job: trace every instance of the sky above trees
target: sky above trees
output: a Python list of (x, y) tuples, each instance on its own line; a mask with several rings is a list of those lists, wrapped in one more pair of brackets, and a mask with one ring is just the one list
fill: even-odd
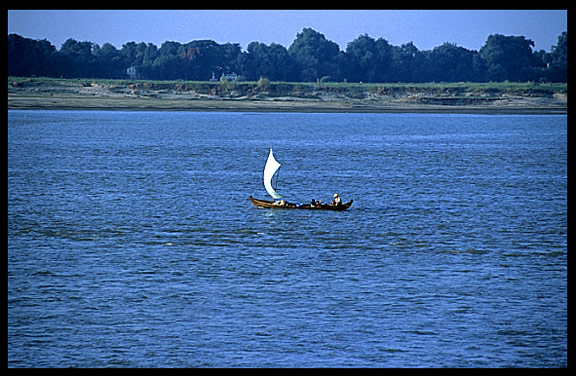
[(257, 41), (267, 44), (276, 43), (288, 48), (297, 33), (306, 28), (318, 30), (344, 50), (347, 44), (359, 35), (366, 34), (375, 39), (383, 38), (393, 45), (400, 45), (411, 42), (420, 50), (430, 50), (448, 41), (470, 50), (478, 50), (490, 34), (521, 35), (535, 42), (535, 49), (548, 51), (560, 33), (567, 30), (567, 10), (562, 10), (8, 10), (8, 34), (15, 33), (31, 39), (46, 39), (59, 49), (68, 38), (100, 44), (110, 43), (117, 48), (130, 41), (152, 43), (159, 46), (166, 41), (186, 43), (192, 40), (211, 39), (218, 43), (237, 43), (245, 50), (250, 42)]

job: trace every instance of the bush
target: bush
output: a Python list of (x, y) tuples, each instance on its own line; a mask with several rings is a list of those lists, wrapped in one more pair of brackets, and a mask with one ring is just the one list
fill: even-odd
[(270, 86), (270, 81), (268, 78), (260, 77), (257, 83), (256, 90), (260, 92), (264, 91), (268, 91)]

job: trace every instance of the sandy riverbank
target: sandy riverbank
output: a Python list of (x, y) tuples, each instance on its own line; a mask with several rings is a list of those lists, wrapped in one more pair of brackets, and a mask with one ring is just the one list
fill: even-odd
[(310, 92), (287, 95), (273, 95), (263, 90), (219, 92), (215, 90), (222, 87), (212, 83), (204, 92), (178, 84), (171, 86), (167, 83), (159, 88), (139, 83), (134, 84), (91, 81), (65, 80), (8, 79), (8, 109), (84, 110), (159, 111), (228, 111), (251, 112), (316, 112), (335, 113), (339, 112), (406, 113), (467, 113), (490, 114), (567, 114), (567, 89), (563, 91), (524, 94), (515, 92), (492, 92), (488, 95), (449, 90), (443, 92), (413, 89), (394, 93), (370, 90), (355, 90), (353, 97), (348, 93), (335, 92), (324, 87), (313, 88)]

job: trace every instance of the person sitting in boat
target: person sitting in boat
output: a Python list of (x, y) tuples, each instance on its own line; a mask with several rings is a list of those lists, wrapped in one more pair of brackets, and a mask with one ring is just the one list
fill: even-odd
[(316, 201), (314, 200), (316, 199), (312, 199), (310, 205), (312, 207), (316, 207), (317, 205)]
[(336, 193), (333, 195), (334, 199), (331, 204), (333, 206), (337, 206), (342, 205), (342, 203), (341, 199), (337, 193)]

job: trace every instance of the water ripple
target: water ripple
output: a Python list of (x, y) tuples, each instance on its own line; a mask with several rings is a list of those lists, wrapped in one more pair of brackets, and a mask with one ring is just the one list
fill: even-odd
[[(567, 124), (565, 116), (503, 116), (375, 114), (305, 114), (159, 113), (39, 111), (9, 111), (8, 174), (8, 366), (15, 367), (567, 367)], [(274, 135), (275, 154), (283, 165), (280, 190), (292, 201), (329, 200), (334, 191), (356, 202), (347, 213), (258, 210), (250, 205), (247, 196), (266, 197), (260, 179), (271, 131)]]

